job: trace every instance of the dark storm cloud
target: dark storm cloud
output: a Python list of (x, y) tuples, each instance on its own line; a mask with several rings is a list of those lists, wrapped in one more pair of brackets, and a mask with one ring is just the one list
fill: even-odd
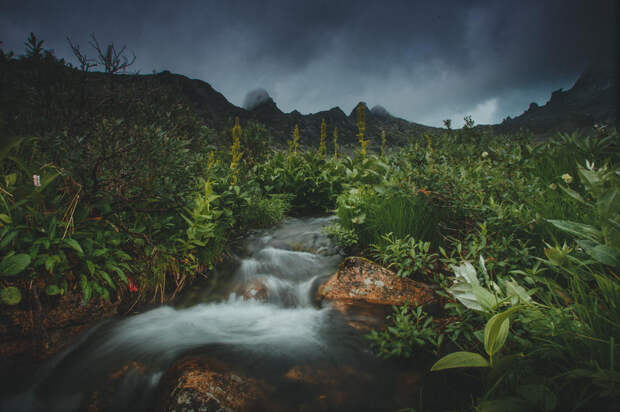
[(588, 1), (499, 1), (285, 1), (136, 1), (132, 2), (36, 1), (0, 2), (0, 38), (7, 48), (20, 52), (27, 33), (34, 30), (59, 55), (69, 57), (66, 35), (86, 47), (89, 33), (94, 32), (101, 41), (127, 45), (138, 57), (136, 66), (143, 72), (166, 69), (209, 82), (235, 104), (241, 105), (247, 92), (263, 87), (284, 111), (314, 112), (339, 105), (347, 112), (359, 101), (382, 105), (392, 114), (414, 121), (439, 126), (444, 118), (452, 118), (457, 126), (464, 115), (471, 114), (478, 123), (496, 122), (508, 115), (519, 115), (532, 100), (544, 104), (553, 89), (570, 87), (589, 61), (612, 51), (615, 25), (614, 0)]

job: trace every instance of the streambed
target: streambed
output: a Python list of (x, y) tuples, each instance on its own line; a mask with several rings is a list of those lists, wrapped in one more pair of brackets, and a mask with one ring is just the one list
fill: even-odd
[[(179, 299), (176, 307), (161, 307), (129, 318), (105, 322), (91, 329), (69, 348), (52, 359), (36, 372), (24, 391), (0, 402), (0, 411), (63, 411), (98, 410), (133, 411), (170, 410), (167, 397), (176, 384), (170, 372), (183, 358), (201, 359), (217, 363), (220, 370), (241, 371), (253, 382), (260, 382), (266, 392), (259, 402), (248, 409), (274, 410), (392, 410), (415, 405), (420, 401), (420, 374), (412, 371), (407, 362), (389, 362), (376, 360), (359, 331), (349, 326), (343, 314), (314, 299), (317, 287), (336, 271), (342, 257), (321, 230), (332, 218), (331, 217), (290, 219), (275, 228), (253, 234), (247, 239), (235, 265), (219, 276), (215, 287), (193, 286)], [(118, 378), (113, 390), (105, 392), (105, 402), (101, 401), (102, 389), (119, 370), (129, 371)], [(131, 370), (127, 365), (140, 365)], [(234, 394), (222, 394), (230, 399)]]

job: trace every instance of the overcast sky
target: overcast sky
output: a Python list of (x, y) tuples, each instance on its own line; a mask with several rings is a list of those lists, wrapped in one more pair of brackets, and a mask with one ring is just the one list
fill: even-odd
[(94, 33), (101, 43), (124, 44), (138, 56), (134, 68), (143, 73), (166, 70), (207, 81), (236, 105), (242, 105), (246, 93), (257, 88), (265, 88), (283, 111), (315, 112), (339, 105), (347, 114), (360, 101), (383, 106), (392, 114), (423, 124), (441, 126), (443, 119), (451, 118), (456, 126), (461, 126), (464, 115), (471, 114), (476, 123), (496, 123), (507, 117), (521, 114), (531, 102), (545, 103), (554, 89), (571, 87), (579, 74), (591, 59), (619, 47), (613, 43), (617, 29), (615, 0), (581, 0), (394, 1), (386, 0), (329, 1), (221, 0), (127, 1), (0, 0), (0, 37), (5, 49), (23, 54), (23, 43), (31, 30), (59, 55), (73, 62), (65, 38), (69, 37), (85, 49), (90, 33)]

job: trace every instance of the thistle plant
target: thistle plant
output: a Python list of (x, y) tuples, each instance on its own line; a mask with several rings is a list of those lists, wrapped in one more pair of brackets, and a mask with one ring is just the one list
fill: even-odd
[(296, 124), (294, 128), (293, 135), (293, 139), (288, 141), (289, 148), (289, 152), (296, 155), (297, 154), (297, 150), (299, 146), (299, 128), (297, 124)]
[(334, 160), (337, 160), (338, 158), (339, 145), (338, 144), (338, 128), (336, 127), (334, 127), (333, 135), (334, 143)]
[(235, 185), (238, 180), (239, 165), (242, 155), (241, 148), (241, 144), (240, 140), (242, 132), (238, 117), (235, 118), (235, 123), (232, 129), (233, 143), (231, 147), (231, 163), (230, 168), (232, 172), (232, 184)]
[(320, 133), (320, 142), (318, 152), (319, 156), (324, 157), (326, 153), (326, 124), (325, 119), (322, 119)]
[(357, 119), (358, 135), (360, 146), (360, 153), (362, 157), (366, 157), (366, 150), (369, 143), (369, 139), (364, 139), (366, 127), (365, 120), (365, 106), (360, 103), (357, 108)]

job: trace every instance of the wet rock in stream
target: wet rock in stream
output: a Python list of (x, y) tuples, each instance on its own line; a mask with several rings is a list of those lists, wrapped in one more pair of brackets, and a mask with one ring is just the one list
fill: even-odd
[(318, 288), (317, 297), (324, 302), (331, 303), (332, 307), (344, 314), (353, 328), (366, 330), (382, 326), (385, 320), (386, 315), (391, 313), (393, 305), (402, 305), (406, 303), (418, 305), (432, 305), (438, 301), (438, 297), (432, 288), (427, 285), (410, 279), (397, 277), (394, 272), (366, 259), (358, 257), (348, 257), (341, 263), (337, 272)]
[(242, 372), (231, 370), (224, 365), (216, 361), (199, 358), (190, 358), (179, 362), (169, 371), (164, 379), (163, 393), (168, 394), (163, 403), (165, 412), (216, 411), (240, 411), (263, 410), (268, 398), (274, 396), (275, 389), (261, 380), (248, 376)]

